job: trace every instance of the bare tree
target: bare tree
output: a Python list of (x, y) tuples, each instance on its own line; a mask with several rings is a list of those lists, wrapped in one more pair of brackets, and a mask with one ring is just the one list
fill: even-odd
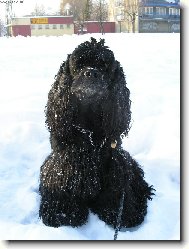
[(92, 2), (92, 0), (62, 0), (60, 6), (60, 13), (64, 15), (73, 15), (74, 20), (80, 31), (80, 33), (83, 33), (84, 31), (85, 21), (87, 21), (91, 20)]
[[(141, 5), (144, 0), (110, 0), (110, 2), (113, 7), (112, 11), (114, 18), (116, 18), (120, 24), (120, 26), (122, 21), (127, 27), (128, 32), (130, 30), (134, 33), (136, 32), (136, 28), (138, 24), (138, 19)], [(121, 29), (120, 27), (120, 31), (121, 33)]]
[(60, 6), (60, 13), (63, 15), (73, 15), (74, 20), (83, 20), (90, 19), (91, 10), (92, 6), (92, 0), (62, 0)]
[(4, 36), (6, 33), (5, 25), (4, 24), (2, 20), (0, 18), (0, 37)]
[(92, 17), (92, 19), (99, 22), (100, 28), (100, 32), (103, 34), (104, 33), (103, 22), (108, 20), (108, 5), (107, 1), (103, 0), (95, 0), (93, 3), (92, 9), (92, 13), (93, 13), (91, 17)]
[(38, 16), (42, 16), (46, 15), (46, 13), (44, 5), (40, 5), (36, 4), (33, 12), (31, 12), (31, 15)]
[(134, 33), (136, 32), (137, 18), (139, 14), (139, 7), (140, 3), (139, 0), (124, 0), (123, 4), (124, 14), (124, 18), (131, 24), (132, 28), (132, 32)]
[(100, 26), (101, 33), (104, 33), (103, 28), (103, 22), (108, 20), (108, 5), (106, 0), (62, 0), (60, 6), (60, 13), (63, 15), (73, 15), (74, 20), (80, 31), (80, 33), (84, 33), (85, 22), (88, 21), (98, 21)]

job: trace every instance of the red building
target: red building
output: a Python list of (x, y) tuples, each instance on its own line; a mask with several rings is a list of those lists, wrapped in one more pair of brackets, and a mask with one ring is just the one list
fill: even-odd
[(65, 34), (69, 34), (70, 35), (74, 34), (97, 33), (115, 33), (115, 22), (102, 22), (100, 25), (100, 22), (96, 21), (91, 21), (85, 22), (82, 26), (76, 22), (73, 21), (73, 16), (29, 16), (25, 17), (15, 18), (12, 19), (12, 23), (10, 27), (12, 35), (13, 36), (19, 36), (17, 35), (26, 36), (61, 36)]
[(13, 18), (11, 27), (12, 29), (12, 36), (16, 36), (20, 35), (25, 36), (40, 36), (44, 35), (45, 36), (60, 36), (66, 34), (70, 34), (70, 35), (74, 33), (74, 28), (73, 17), (71, 16), (28, 16), (30, 17)]
[(75, 34), (90, 33), (115, 33), (115, 22), (102, 22), (102, 24), (99, 23), (101, 22), (95, 21), (88, 21), (83, 24), (83, 28), (81, 24), (74, 23), (74, 32)]

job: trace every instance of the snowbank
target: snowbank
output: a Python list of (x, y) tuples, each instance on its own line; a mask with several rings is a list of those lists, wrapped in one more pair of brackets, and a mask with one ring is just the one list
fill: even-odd
[[(90, 35), (79, 36), (75, 35), (59, 37), (34, 37), (0, 38), (0, 88), (0, 195), (0, 239), (9, 240), (113, 240), (114, 230), (103, 222), (95, 215), (91, 213), (87, 224), (79, 228), (64, 227), (54, 228), (44, 226), (38, 218), (39, 198), (38, 192), (39, 178), (39, 169), (45, 158), (50, 153), (49, 135), (45, 126), (44, 108), (47, 100), (47, 95), (61, 62), (66, 59), (66, 55), (72, 52), (76, 45), (90, 38)], [(180, 234), (180, 120), (180, 55), (179, 46), (180, 38), (178, 34), (107, 34), (102, 37), (106, 39), (106, 44), (114, 51), (116, 59), (120, 61), (126, 74), (128, 86), (131, 92), (132, 106), (132, 127), (128, 137), (123, 140), (124, 148), (130, 152), (133, 157), (137, 159), (144, 169), (146, 180), (156, 188), (156, 195), (151, 203), (149, 200), (148, 213), (144, 223), (137, 228), (119, 232), (119, 240), (180, 240)], [(95, 38), (100, 38), (101, 34), (96, 34)]]

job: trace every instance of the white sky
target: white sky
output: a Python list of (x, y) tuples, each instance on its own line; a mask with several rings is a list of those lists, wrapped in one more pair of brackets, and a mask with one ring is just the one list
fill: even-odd
[[(60, 0), (23, 0), (23, 3), (19, 3), (21, 2), (18, 0), (18, 3), (13, 3), (13, 14), (14, 12), (16, 16), (20, 16), (30, 14), (34, 9), (36, 4), (40, 5), (42, 4), (48, 12), (57, 11), (59, 10), (60, 2)], [(5, 14), (5, 3), (1, 3), (4, 2), (0, 0), (0, 17), (3, 21), (4, 20)]]

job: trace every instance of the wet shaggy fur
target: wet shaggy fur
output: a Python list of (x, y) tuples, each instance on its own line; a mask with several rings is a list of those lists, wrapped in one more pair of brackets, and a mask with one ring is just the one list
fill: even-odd
[(127, 87), (123, 70), (119, 62), (115, 59), (112, 51), (104, 45), (104, 40), (97, 41), (91, 37), (91, 41), (87, 41), (81, 44), (68, 56), (66, 61), (62, 63), (48, 96), (48, 100), (46, 108), (46, 122), (50, 135), (50, 139), (52, 150), (50, 154), (41, 167), (40, 180), (40, 190), (41, 200), (39, 214), (44, 224), (48, 226), (57, 227), (64, 225), (70, 225), (73, 227), (78, 227), (86, 223), (88, 218), (89, 210), (98, 215), (98, 217), (106, 223), (116, 228), (118, 221), (118, 215), (120, 208), (120, 201), (124, 193), (123, 209), (121, 215), (120, 228), (127, 228), (136, 226), (142, 223), (147, 212), (147, 199), (151, 200), (153, 189), (148, 185), (144, 179), (144, 174), (139, 164), (125, 151), (121, 148), (121, 138), (129, 133), (131, 117), (130, 104), (130, 92)]

